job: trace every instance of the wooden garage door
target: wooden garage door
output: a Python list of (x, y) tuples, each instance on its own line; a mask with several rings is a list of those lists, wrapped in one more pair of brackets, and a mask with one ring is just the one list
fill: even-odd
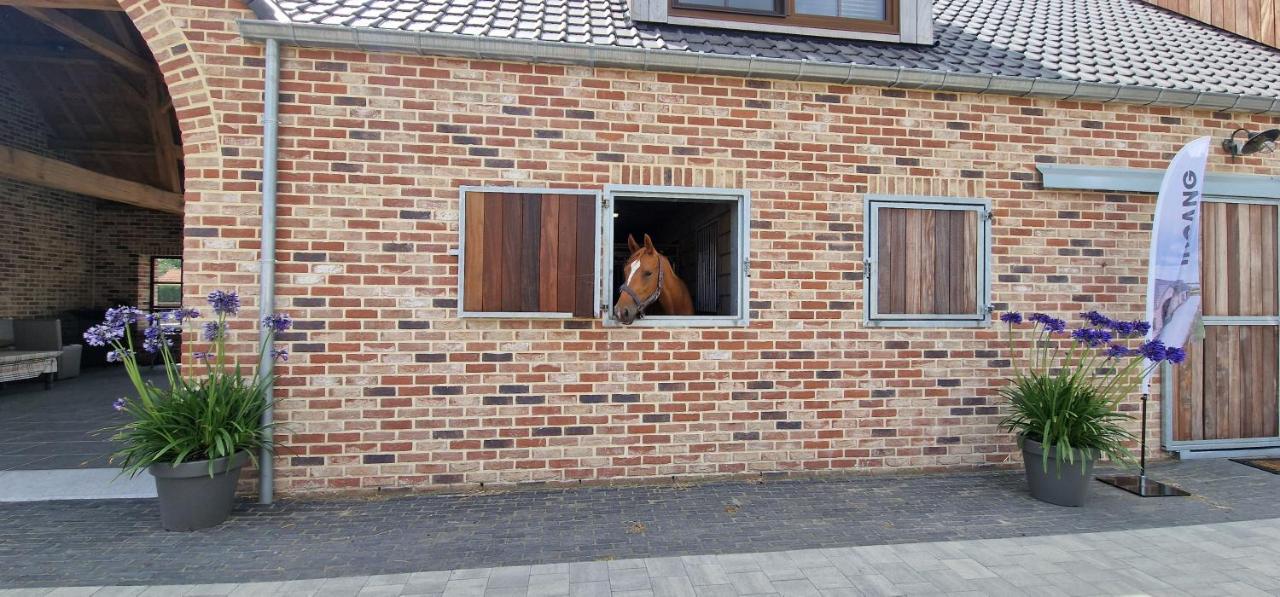
[(1204, 202), (1202, 216), (1202, 303), (1205, 320), (1205, 339), (1189, 344), (1187, 362), (1173, 369), (1174, 414), (1172, 436), (1175, 441), (1186, 442), (1277, 437), (1280, 433), (1280, 389), (1277, 374), (1280, 331), (1275, 324), (1280, 313), (1277, 285), (1277, 206), (1241, 203)]
[(548, 192), (469, 192), (464, 195), (463, 281), (463, 307), (468, 314), (537, 313), (570, 314), (579, 317), (594, 316), (595, 242), (596, 218), (595, 195)]

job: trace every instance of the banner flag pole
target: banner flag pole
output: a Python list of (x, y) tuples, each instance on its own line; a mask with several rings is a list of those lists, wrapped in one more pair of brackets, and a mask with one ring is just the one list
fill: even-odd
[[(1200, 245), (1200, 225), (1205, 169), (1212, 138), (1202, 137), (1187, 144), (1174, 156), (1164, 174), (1156, 203), (1151, 236), (1146, 311), (1146, 319), (1152, 324), (1145, 340), (1161, 340), (1166, 346), (1182, 348), (1201, 318)], [(1142, 394), (1139, 474), (1098, 477), (1099, 481), (1124, 489), (1143, 497), (1158, 497), (1188, 495), (1184, 490), (1146, 478), (1147, 418), (1151, 376), (1154, 372), (1154, 364), (1147, 363), (1140, 387)]]

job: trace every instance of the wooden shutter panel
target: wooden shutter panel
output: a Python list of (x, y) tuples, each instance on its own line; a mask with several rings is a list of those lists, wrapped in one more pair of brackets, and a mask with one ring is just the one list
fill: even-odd
[(978, 244), (981, 240), (981, 219), (978, 210), (887, 207), (874, 207), (878, 210), (876, 282), (876, 312), (881, 315), (979, 315), (979, 281)]
[(595, 244), (595, 204), (593, 195), (512, 192), (467, 192), (463, 204), (465, 222), (463, 296), (464, 310), (471, 313), (570, 313), (579, 317), (594, 316)]
[(1207, 316), (1280, 316), (1280, 307), (1277, 303), (1277, 250), (1276, 243), (1277, 209), (1274, 205), (1203, 202), (1201, 225), (1203, 314)]

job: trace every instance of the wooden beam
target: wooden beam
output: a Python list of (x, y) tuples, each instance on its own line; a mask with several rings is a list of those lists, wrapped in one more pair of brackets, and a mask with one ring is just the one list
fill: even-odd
[(183, 199), (181, 194), (167, 191), (139, 183), (121, 179), (95, 172), (70, 164), (9, 147), (0, 147), (0, 176), (50, 188), (164, 212), (181, 214), (183, 210)]
[(98, 33), (66, 14), (55, 10), (17, 6), (19, 11), (67, 36), (125, 68), (144, 75), (150, 75), (155, 69), (152, 63)]
[(124, 10), (116, 0), (0, 0), (0, 6), (77, 10), (122, 11)]

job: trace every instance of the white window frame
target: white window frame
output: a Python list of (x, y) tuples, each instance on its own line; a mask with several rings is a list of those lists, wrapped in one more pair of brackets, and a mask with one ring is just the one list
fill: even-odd
[[(749, 302), (750, 280), (750, 192), (742, 189), (641, 185), (605, 185), (602, 208), (598, 210), (600, 220), (598, 229), (603, 231), (603, 242), (599, 254), (603, 262), (597, 281), (603, 323), (605, 327), (668, 328), (718, 327), (747, 327), (750, 320)], [(615, 241), (613, 222), (617, 200), (639, 200), (654, 201), (709, 200), (735, 202), (737, 210), (737, 237), (731, 245), (734, 251), (733, 261), (738, 267), (735, 292), (738, 315), (726, 316), (682, 316), (648, 315), (626, 327), (614, 318), (612, 311), (616, 288), (611, 288), (614, 277), (614, 260), (612, 254)]]
[[(992, 307), (991, 282), (991, 257), (992, 235), (990, 203), (987, 199), (922, 196), (865, 195), (864, 200), (865, 233), (864, 238), (864, 324), (870, 327), (967, 328), (989, 327), (991, 320)], [(975, 247), (979, 280), (975, 282), (979, 291), (973, 314), (883, 314), (878, 312), (877, 293), (880, 266), (878, 253), (879, 211), (883, 208), (973, 211), (978, 214), (980, 235)]]
[[(601, 218), (600, 191), (579, 189), (560, 189), (539, 187), (491, 186), (465, 186), (459, 186), (458, 215), (458, 240), (457, 256), (458, 260), (457, 313), (459, 318), (482, 319), (575, 319), (574, 313), (556, 312), (543, 312), (469, 311), (465, 309), (465, 272), (466, 214), (465, 203), (467, 193), (512, 193), (568, 195), (588, 195), (594, 197), (595, 218), (597, 223), (595, 232), (594, 245), (597, 249), (593, 275), (598, 284), (601, 268), (600, 250), (601, 234), (599, 223)], [(600, 311), (598, 304), (593, 306), (591, 318), (599, 317)]]

